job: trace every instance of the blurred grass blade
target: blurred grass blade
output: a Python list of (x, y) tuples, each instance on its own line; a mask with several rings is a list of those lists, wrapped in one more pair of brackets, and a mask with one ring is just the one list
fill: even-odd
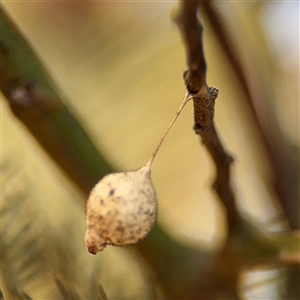
[[(17, 289), (14, 287), (8, 287), (9, 292), (15, 297), (12, 299), (23, 300), (33, 300), (28, 294), (22, 291)], [(8, 297), (7, 299), (9, 299)]]
[(41, 233), (43, 229), (43, 225), (38, 215), (37, 211), (29, 201), (28, 193), (20, 183), (24, 184), (23, 178), (15, 177), (15, 171), (8, 168), (2, 168), (1, 176), (5, 169), (2, 185), (5, 192), (2, 193), (1, 220), (1, 258), (0, 260), (1, 264), (2, 282), (6, 286), (8, 290), (17, 295), (18, 299), (31, 299), (26, 293), (18, 291), (31, 284), (35, 284), (46, 272), (46, 267), (45, 258), (43, 254), (45, 246)]
[(77, 299), (81, 299), (80, 298), (75, 291), (73, 291), (68, 285), (64, 283), (56, 276), (54, 277), (58, 288), (60, 291), (62, 295), (65, 300)]
[(22, 292), (19, 292), (20, 297), (18, 298), (21, 300), (34, 300), (24, 292), (20, 291)]
[(98, 300), (108, 300), (108, 298), (106, 294), (102, 285), (100, 283), (98, 286), (98, 296), (99, 296)]

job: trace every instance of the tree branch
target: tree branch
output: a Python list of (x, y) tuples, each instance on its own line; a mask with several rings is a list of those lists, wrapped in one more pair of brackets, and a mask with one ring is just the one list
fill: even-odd
[(186, 0), (181, 2), (178, 12), (174, 19), (178, 26), (185, 44), (188, 68), (184, 75), (185, 84), (189, 92), (193, 94), (194, 110), (194, 118), (195, 122), (194, 127), (195, 133), (199, 135), (203, 143), (206, 147), (215, 164), (216, 170), (216, 178), (213, 187), (226, 208), (229, 230), (233, 229), (236, 225), (238, 220), (238, 214), (236, 206), (235, 199), (230, 183), (230, 166), (233, 160), (229, 154), (227, 154), (221, 142), (213, 122), (215, 100), (218, 94), (217, 88), (208, 87), (206, 81), (206, 65), (203, 48), (202, 37), (203, 27), (197, 17), (199, 2)]
[[(270, 164), (273, 170), (274, 178), (272, 178), (274, 189), (277, 193), (280, 202), (292, 229), (298, 229), (300, 226), (300, 220), (299, 215), (300, 211), (299, 198), (299, 191), (298, 187), (300, 175), (299, 168), (300, 161), (299, 158), (299, 150), (289, 143), (271, 110), (267, 107), (268, 103), (273, 103), (273, 99), (270, 99), (268, 91), (262, 89), (260, 94), (261, 98), (255, 97), (247, 81), (246, 75), (232, 45), (230, 37), (226, 31), (222, 17), (212, 5), (210, 1), (201, 1), (201, 5), (211, 25), (223, 51), (227, 57), (239, 83), (245, 94), (244, 100), (248, 107), (249, 116), (251, 116), (257, 133), (258, 134), (270, 160)], [(260, 72), (256, 72), (256, 84), (253, 85), (256, 89), (259, 88), (260, 83), (264, 81)], [(267, 111), (268, 118), (264, 117)]]
[(1, 72), (0, 87), (6, 99), (11, 110), (18, 119), (24, 124), (44, 150), (52, 157), (66, 174), (85, 192), (89, 192), (95, 183), (103, 176), (113, 170), (106, 160), (98, 151), (92, 143), (81, 125), (71, 112), (66, 107), (61, 100), (60, 96), (46, 71), (24, 38), (20, 34), (1, 7), (0, 16), (0, 28), (1, 32), (0, 41), (0, 68)]

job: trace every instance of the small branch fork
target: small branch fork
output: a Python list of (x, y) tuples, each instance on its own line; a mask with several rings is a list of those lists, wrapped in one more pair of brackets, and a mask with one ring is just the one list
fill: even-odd
[(193, 95), (194, 111), (194, 127), (195, 133), (199, 135), (203, 143), (208, 150), (216, 166), (216, 178), (213, 187), (226, 208), (229, 233), (235, 228), (238, 222), (238, 214), (234, 195), (230, 183), (230, 166), (233, 161), (232, 157), (226, 152), (221, 142), (213, 122), (214, 110), (215, 101), (218, 95), (218, 89), (212, 87), (208, 87), (206, 81), (206, 63), (203, 48), (202, 37), (203, 27), (197, 16), (199, 3), (198, 1), (193, 1), (183, 0), (174, 19), (181, 33), (186, 49), (188, 69), (184, 74), (184, 79), (188, 92)]

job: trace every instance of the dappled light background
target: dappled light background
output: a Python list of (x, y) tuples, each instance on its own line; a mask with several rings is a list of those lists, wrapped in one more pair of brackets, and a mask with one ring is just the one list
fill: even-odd
[[(2, 1), (5, 7), (32, 45), (53, 77), (61, 93), (66, 96), (67, 103), (82, 122), (97, 146), (117, 170), (131, 170), (142, 166), (149, 158), (161, 135), (174, 115), (185, 93), (182, 75), (186, 67), (184, 50), (177, 28), (170, 20), (170, 14), (177, 2), (26, 2)], [(12, 187), (19, 181), (26, 182), (22, 187), (28, 194), (27, 198), (53, 222), (62, 242), (68, 243), (74, 254), (80, 257), (86, 269), (97, 261), (101, 270), (101, 281), (110, 299), (120, 296), (136, 299), (147, 299), (147, 284), (152, 281), (143, 272), (144, 267), (130, 248), (120, 249), (109, 247), (95, 258), (89, 255), (84, 246), (85, 221), (82, 202), (83, 196), (40, 149), (34, 140), (8, 110), (6, 104), (2, 100), (2, 160), (10, 162), (19, 174), (12, 182)], [(295, 146), (299, 147), (299, 3), (293, 2), (219, 2), (214, 4), (227, 21), (228, 30), (236, 44), (250, 83), (256, 85), (255, 74), (263, 72), (267, 80), (261, 84), (266, 84), (273, 94), (271, 106), (286, 137)], [(222, 207), (211, 190), (211, 184), (214, 172), (210, 158), (193, 131), (193, 111), (191, 102), (186, 107), (166, 139), (154, 163), (152, 174), (159, 198), (159, 222), (174, 238), (195, 248), (217, 249), (222, 243), (226, 234), (226, 224)], [(264, 226), (276, 225), (273, 230), (284, 228), (287, 224), (270, 222), (282, 213), (269, 180), (272, 176), (269, 161), (245, 105), (243, 90), (237, 83), (231, 68), (204, 17), (204, 45), (208, 68), (208, 84), (221, 90), (216, 105), (215, 122), (226, 147), (235, 159), (233, 182), (240, 208)], [(119, 288), (115, 288), (114, 282), (120, 283)]]

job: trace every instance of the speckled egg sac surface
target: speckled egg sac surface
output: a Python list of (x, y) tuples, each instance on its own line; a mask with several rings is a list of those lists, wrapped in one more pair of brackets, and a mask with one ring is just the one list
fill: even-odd
[(123, 246), (134, 244), (144, 238), (153, 226), (155, 222), (157, 214), (157, 203), (155, 190), (151, 181), (150, 174), (150, 168), (145, 166), (138, 170), (130, 172), (113, 173), (106, 176), (94, 187), (88, 200), (86, 213), (87, 221), (87, 230), (85, 238), (86, 245), (90, 253), (95, 254), (104, 249), (106, 245)]

